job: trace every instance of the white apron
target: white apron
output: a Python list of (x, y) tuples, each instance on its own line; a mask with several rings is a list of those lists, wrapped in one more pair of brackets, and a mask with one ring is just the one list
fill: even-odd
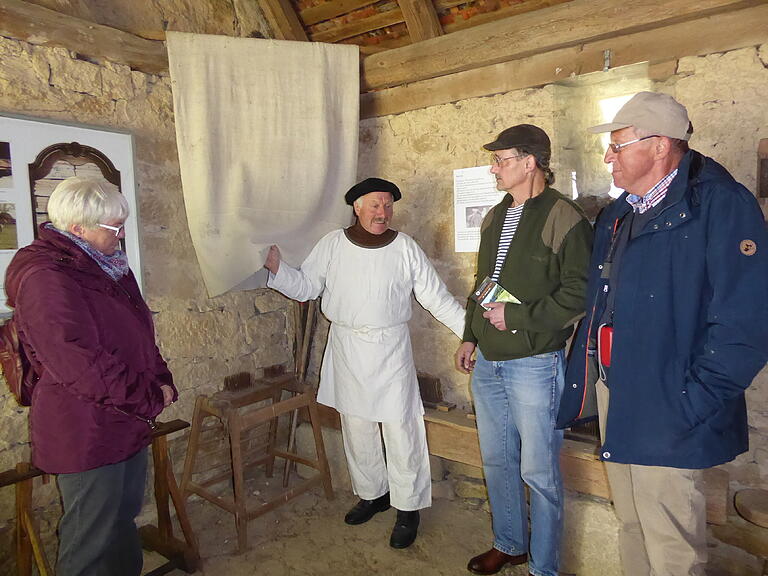
[(304, 301), (322, 296), (322, 311), (332, 323), (322, 366), (318, 401), (343, 413), (373, 421), (401, 420), (423, 412), (416, 375), (407, 323), (411, 316), (412, 293), (423, 307), (460, 337), (463, 331), (465, 311), (448, 291), (429, 260), (413, 239), (401, 233), (388, 245), (377, 248), (360, 247), (348, 240), (342, 230), (336, 230), (321, 239), (298, 271), (281, 262), (277, 275), (271, 274), (267, 285), (294, 299)]

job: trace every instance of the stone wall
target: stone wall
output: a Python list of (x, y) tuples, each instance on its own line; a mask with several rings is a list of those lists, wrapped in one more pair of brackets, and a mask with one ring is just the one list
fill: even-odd
[[(259, 373), (266, 365), (281, 364), (291, 368), (292, 317), (286, 300), (270, 291), (240, 292), (211, 299), (206, 296), (186, 224), (176, 149), (170, 86), (167, 77), (146, 75), (112, 63), (99, 67), (65, 50), (38, 47), (0, 37), (0, 112), (122, 129), (135, 136), (137, 195), (141, 213), (140, 230), (146, 298), (155, 315), (159, 344), (175, 376), (182, 397), (165, 417), (190, 419), (196, 394), (217, 391), (225, 375), (244, 370)], [(600, 158), (580, 161), (573, 149), (582, 139), (570, 119), (596, 114), (594, 106), (565, 85), (515, 91), (361, 122), (359, 177), (379, 176), (398, 181), (405, 194), (396, 206), (395, 226), (414, 237), (432, 259), (451, 291), (462, 298), (469, 292), (474, 272), (474, 255), (453, 253), (452, 169), (487, 164), (487, 154), (480, 148), (506, 126), (522, 122), (535, 123), (551, 133), (555, 155), (553, 167), (563, 191), (569, 191), (571, 171), (594, 174)], [(671, 93), (689, 107), (696, 130), (692, 146), (719, 159), (741, 181), (754, 190), (757, 140), (768, 136), (768, 112), (763, 99), (768, 90), (768, 45), (758, 48), (680, 60), (673, 75), (650, 86)], [(467, 378), (454, 370), (452, 357), (459, 340), (416, 305), (411, 325), (417, 368), (442, 378), (445, 398), (467, 412), (471, 407)], [(747, 485), (766, 487), (768, 467), (768, 374), (762, 373), (748, 393), (753, 449), (728, 466), (734, 488)], [(29, 457), (25, 414), (0, 386), (0, 472)], [(8, 573), (13, 490), (0, 491), (0, 574)], [(50, 485), (36, 490), (36, 513), (48, 542), (58, 516), (56, 492)], [(578, 187), (586, 198), (606, 189), (604, 174), (602, 180), (586, 178)], [(315, 379), (322, 348), (321, 338), (312, 356), (310, 371)], [(585, 154), (603, 154), (585, 138)], [(175, 454), (183, 452), (183, 437), (173, 441)], [(69, 2), (83, 10), (88, 2)]]
[[(135, 165), (145, 297), (154, 315), (160, 349), (167, 360), (180, 392), (180, 400), (162, 414), (164, 419), (182, 418), (190, 421), (196, 395), (211, 393), (221, 388), (225, 375), (248, 370), (258, 375), (265, 366), (281, 364), (292, 370), (292, 317), (287, 300), (270, 290), (232, 293), (211, 299), (207, 296), (187, 227), (176, 148), (170, 81), (167, 77), (149, 76), (118, 65), (99, 66), (79, 59), (66, 50), (39, 47), (0, 37), (0, 112), (131, 131), (135, 139)], [(17, 461), (29, 459), (26, 411), (16, 406), (3, 383), (0, 387), (0, 471), (11, 468)], [(52, 484), (36, 490), (36, 517), (41, 519), (44, 540), (51, 543), (59, 512), (57, 496)], [(10, 573), (9, 556), (13, 509), (13, 488), (0, 491), (0, 574)], [(177, 468), (182, 464), (184, 434), (171, 441)]]
[[(611, 178), (601, 165), (604, 151), (598, 137), (585, 134), (584, 127), (602, 122), (596, 100), (646, 89), (669, 92), (688, 107), (696, 131), (690, 144), (700, 151), (717, 159), (751, 190), (755, 189), (758, 139), (768, 137), (768, 109), (765, 105), (765, 95), (768, 91), (768, 45), (700, 57), (682, 58), (663, 81), (618, 70), (611, 73), (607, 82), (595, 75), (578, 81), (457, 102), (361, 122), (359, 177), (378, 176), (396, 181), (404, 191), (403, 199), (396, 204), (394, 226), (416, 238), (434, 263), (451, 291), (461, 299), (470, 291), (475, 268), (474, 255), (453, 252), (452, 170), (488, 164), (488, 157), (481, 147), (505, 127), (524, 122), (538, 124), (550, 134), (553, 144), (553, 168), (557, 178), (556, 186), (568, 195), (571, 191), (571, 172), (577, 171), (580, 200), (590, 207), (604, 200)], [(454, 370), (452, 356), (460, 342), (426, 312), (416, 307), (411, 326), (417, 368), (441, 377), (446, 399), (457, 403), (459, 410), (470, 409), (469, 378)], [(747, 485), (768, 487), (768, 443), (768, 371), (764, 370), (747, 393), (751, 428), (751, 450), (726, 467), (731, 474), (731, 489)]]

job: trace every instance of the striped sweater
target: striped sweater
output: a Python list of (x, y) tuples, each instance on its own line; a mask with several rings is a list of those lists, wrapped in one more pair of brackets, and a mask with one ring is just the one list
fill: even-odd
[[(477, 343), (485, 358), (494, 361), (515, 359), (562, 349), (573, 330), (573, 326), (584, 313), (587, 270), (591, 250), (592, 228), (578, 205), (548, 186), (542, 193), (526, 201), (518, 226), (499, 274), (498, 282), (520, 300), (521, 304), (508, 304), (505, 308), (506, 330), (502, 332), (493, 327), (482, 315), (484, 310), (472, 300), (468, 300), (464, 341)], [(507, 194), (486, 216), (482, 226), (475, 287), (494, 271), (499, 241), (507, 210), (513, 199)]]

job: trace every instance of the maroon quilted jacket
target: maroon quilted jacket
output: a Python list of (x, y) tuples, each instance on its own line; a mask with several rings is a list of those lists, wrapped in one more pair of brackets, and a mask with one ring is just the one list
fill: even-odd
[(151, 442), (151, 430), (149, 422), (163, 410), (162, 384), (173, 386), (172, 377), (156, 346), (152, 319), (132, 272), (115, 283), (85, 252), (64, 236), (41, 226), (38, 239), (17, 253), (7, 269), (5, 285), (9, 306), (14, 307), (21, 340), (42, 368), (41, 377), (34, 390), (30, 412), (30, 428), (33, 464), (48, 473), (79, 472), (126, 460)]

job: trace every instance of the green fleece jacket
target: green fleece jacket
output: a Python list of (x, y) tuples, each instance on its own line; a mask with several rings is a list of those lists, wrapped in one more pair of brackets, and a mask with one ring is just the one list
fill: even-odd
[[(464, 341), (477, 343), (485, 359), (496, 361), (515, 359), (562, 349), (573, 330), (573, 325), (584, 315), (587, 274), (592, 242), (592, 228), (580, 208), (553, 188), (547, 187), (542, 193), (526, 201), (519, 223), (500, 273), (499, 284), (520, 300), (521, 304), (505, 304), (506, 331), (499, 331), (482, 316), (484, 309), (470, 298), (467, 305)], [(493, 273), (501, 233), (507, 210), (513, 201), (511, 195), (507, 195), (486, 216), (482, 225), (475, 288)]]

